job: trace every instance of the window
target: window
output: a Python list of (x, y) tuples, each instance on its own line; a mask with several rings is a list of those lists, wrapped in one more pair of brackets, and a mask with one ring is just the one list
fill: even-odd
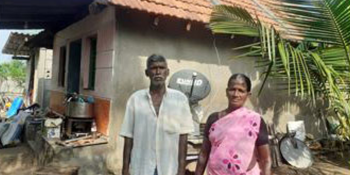
[(88, 85), (88, 89), (90, 90), (94, 90), (95, 86), (96, 67), (97, 47), (97, 36), (93, 36), (88, 38), (90, 46), (89, 66), (89, 72)]
[(62, 46), (61, 48), (60, 46), (59, 59), (59, 63), (58, 80), (58, 86), (60, 87), (64, 87), (65, 85), (65, 81), (66, 65), (66, 46)]

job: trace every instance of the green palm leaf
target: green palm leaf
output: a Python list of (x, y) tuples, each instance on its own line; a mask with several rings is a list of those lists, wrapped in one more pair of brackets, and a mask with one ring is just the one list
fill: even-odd
[(209, 26), (212, 30), (213, 32), (218, 33), (234, 34), (247, 36), (258, 37), (259, 35), (259, 27), (252, 17), (251, 16), (247, 11), (241, 8), (237, 7), (226, 6), (222, 5), (219, 5), (214, 7)]
[[(214, 33), (219, 33), (241, 35), (259, 38), (259, 42), (234, 49), (245, 52), (235, 57), (258, 57), (262, 59), (256, 60), (258, 67), (264, 67), (263, 78), (264, 76), (263, 84), (259, 92), (260, 95), (268, 78), (275, 78), (280, 80), (278, 89), (287, 90), (292, 93), (303, 98), (310, 97), (315, 104), (317, 96), (322, 97), (330, 102), (330, 109), (337, 111), (337, 115), (346, 117), (348, 122), (347, 124), (343, 122), (343, 128), (350, 132), (350, 108), (349, 104), (350, 64), (350, 1), (346, 0), (275, 0), (265, 7), (258, 6), (260, 13), (267, 13), (262, 16), (271, 16), (271, 12), (275, 13), (270, 21), (265, 19), (261, 21), (258, 16), (254, 18), (245, 10), (239, 7), (233, 7), (220, 5), (214, 8), (209, 26)], [(271, 25), (271, 20), (275, 20), (276, 26)], [(340, 121), (342, 117), (338, 117)]]
[(350, 64), (350, 53), (348, 48), (346, 47), (350, 45), (350, 1), (346, 0), (314, 0), (310, 1), (306, 0), (281, 0), (277, 2), (284, 2), (281, 4), (276, 3), (276, 8), (275, 10), (279, 11), (283, 14), (283, 18), (289, 25), (288, 31), (285, 36), (292, 36), (295, 38), (301, 38), (305, 41), (320, 42), (328, 43), (342, 47), (346, 54), (346, 58)]

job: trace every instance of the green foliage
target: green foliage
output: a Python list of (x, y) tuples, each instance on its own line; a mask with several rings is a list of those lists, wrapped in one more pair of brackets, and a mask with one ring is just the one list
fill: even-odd
[(19, 87), (24, 87), (25, 80), (26, 74), (25, 72), (26, 66), (23, 62), (16, 60), (9, 62), (0, 64), (0, 82), (11, 80), (15, 82), (16, 82)]
[(215, 7), (211, 18), (210, 27), (213, 32), (217, 33), (241, 35), (251, 37), (258, 37), (259, 41), (256, 43), (235, 48), (245, 52), (237, 57), (244, 57), (249, 56), (262, 58), (257, 61), (260, 67), (264, 68), (264, 81), (259, 93), (261, 92), (268, 78), (276, 78), (284, 80), (279, 85), (290, 92), (302, 98), (310, 98), (315, 103), (316, 99), (321, 97), (328, 101), (329, 105), (329, 110), (341, 123), (340, 134), (349, 139), (350, 133), (350, 108), (349, 104), (350, 76), (350, 19), (350, 1), (338, 0), (315, 0), (311, 1), (301, 0), (276, 0), (269, 12), (262, 8), (260, 11), (268, 16), (271, 11), (279, 15), (278, 23), (283, 23), (282, 25), (276, 26), (277, 30), (272, 26), (261, 21), (257, 15), (256, 19), (245, 10), (239, 7), (219, 5)]

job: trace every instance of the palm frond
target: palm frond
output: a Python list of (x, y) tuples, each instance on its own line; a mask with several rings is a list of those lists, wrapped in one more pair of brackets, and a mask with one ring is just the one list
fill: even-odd
[[(254, 13), (254, 18), (245, 9), (238, 7), (233, 7), (221, 5), (214, 8), (209, 26), (214, 33), (221, 33), (257, 37), (260, 41), (233, 49), (244, 52), (234, 58), (253, 57), (259, 57), (256, 62), (258, 67), (264, 70), (262, 74), (263, 82), (259, 92), (260, 95), (269, 77), (280, 80), (276, 89), (285, 90), (302, 98), (310, 98), (314, 105), (317, 98), (320, 97), (329, 101), (331, 110), (337, 111), (340, 120), (343, 115), (349, 122), (341, 126), (350, 132), (350, 107), (349, 103), (350, 91), (350, 0), (275, 0), (273, 1), (268, 1), (272, 4), (265, 6), (271, 8)], [(277, 25), (275, 26), (265, 19), (259, 19), (259, 13), (268, 13), (273, 12), (278, 19)], [(261, 17), (271, 16), (271, 14), (266, 14)], [(286, 23), (281, 25), (281, 21)]]
[(302, 0), (280, 0), (278, 1), (283, 3), (276, 3), (276, 10), (279, 11), (282, 17), (289, 25), (288, 32), (284, 36), (288, 37), (299, 38), (305, 41), (322, 42), (340, 46), (346, 51), (345, 57), (350, 65), (350, 50), (346, 47), (350, 45), (350, 1), (344, 0), (314, 0), (310, 1)]
[(219, 5), (214, 7), (211, 17), (209, 26), (213, 32), (217, 33), (232, 34), (248, 36), (257, 37), (259, 36), (259, 27), (252, 17), (247, 11), (242, 8), (222, 5)]

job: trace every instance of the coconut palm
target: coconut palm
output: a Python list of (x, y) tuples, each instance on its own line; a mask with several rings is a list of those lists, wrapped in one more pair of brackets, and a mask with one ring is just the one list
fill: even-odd
[(245, 46), (234, 48), (237, 50), (245, 50), (245, 53), (236, 57), (243, 57), (250, 56), (259, 57), (259, 65), (265, 68), (263, 85), (259, 92), (263, 89), (265, 83), (268, 78), (279, 78), (284, 80), (279, 85), (287, 89), (292, 93), (303, 98), (309, 97), (315, 102), (316, 98), (323, 97), (330, 105), (330, 111), (333, 112), (340, 122), (342, 127), (341, 134), (349, 139), (350, 131), (350, 110), (348, 96), (349, 96), (350, 44), (350, 1), (342, 0), (276, 0), (272, 1), (266, 0), (252, 0), (254, 8), (235, 4), (230, 6), (224, 5), (219, 5), (214, 8), (211, 18), (210, 27), (214, 33), (218, 33), (249, 36), (257, 38), (258, 42)]

